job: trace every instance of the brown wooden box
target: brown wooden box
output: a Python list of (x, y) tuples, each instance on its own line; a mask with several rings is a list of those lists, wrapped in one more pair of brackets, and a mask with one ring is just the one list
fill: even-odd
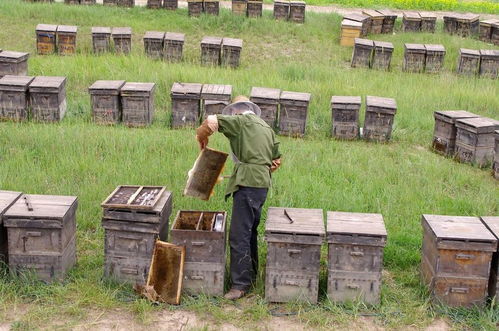
[(499, 22), (497, 22), (492, 25), (491, 42), (495, 45), (499, 45)]
[(460, 36), (465, 37), (478, 36), (479, 32), (479, 15), (468, 13), (466, 14), (461, 14), (457, 15), (456, 20), (456, 29), (455, 33)]
[(0, 51), (0, 78), (5, 75), (21, 75), (19, 76), (27, 75), (28, 69), (28, 63), (29, 53), (9, 51)]
[(461, 110), (456, 110), (452, 111), (434, 111), (435, 125), (432, 145), (434, 150), (447, 156), (453, 156), (454, 154), (456, 137), (457, 130), (455, 124), (456, 120), (466, 118), (480, 117), (479, 116), (469, 112)]
[(289, 20), (296, 23), (304, 23), (305, 21), (306, 3), (303, 1), (292, 1), (294, 0), (290, 1), (289, 12)]
[(403, 22), (402, 20), (403, 26), (403, 32), (420, 32), (421, 30), (421, 26), (422, 20), (420, 14), (417, 12), (404, 12), (403, 15)]
[(230, 85), (204, 84), (201, 93), (203, 118), (204, 118), (210, 115), (221, 114), (223, 109), (230, 103), (232, 96), (232, 86)]
[(392, 34), (394, 30), (394, 26), (397, 19), (397, 14), (389, 10), (378, 10), (378, 12), (384, 16), (383, 22), (382, 29), (381, 33), (386, 34)]
[(127, 82), (121, 89), (122, 120), (125, 125), (135, 127), (141, 127), (150, 125), (153, 121), (154, 109), (154, 97), (155, 83), (135, 83)]
[(366, 96), (366, 111), (363, 134), (365, 139), (370, 140), (384, 142), (389, 141), (391, 138), (392, 129), (397, 108), (395, 99), (372, 96)]
[(163, 8), (164, 8), (168, 10), (176, 10), (178, 7), (178, 0), (163, 0)]
[(21, 192), (17, 192), (0, 190), (0, 263), (8, 263), (8, 246), (7, 229), (3, 223), (3, 214), (20, 198), (22, 194)]
[(201, 45), (201, 65), (215, 66), (220, 65), (221, 61), (222, 38), (216, 37), (212, 37), (208, 36), (202, 38)]
[(265, 299), (269, 302), (288, 302), (298, 300), (312, 303), (316, 303), (318, 299), (320, 260), (321, 247), (325, 236), (325, 229), (322, 209), (310, 209), (269, 207), (265, 227), (265, 240), (267, 244), (267, 258), (265, 284)]
[(446, 51), (443, 45), (431, 44), (425, 44), (426, 53), (425, 60), (425, 72), (430, 73), (439, 73), (443, 67)]
[(361, 96), (332, 96), (331, 100), (332, 120), (332, 136), (336, 138), (345, 139), (355, 139), (359, 137), (359, 113), (361, 105)]
[(28, 90), (29, 84), (33, 81), (34, 77), (28, 76), (16, 76), (6, 75), (0, 79), (0, 120), (10, 120), (19, 121), (28, 119), (29, 111), (29, 97)]
[(92, 39), (93, 49), (94, 53), (102, 53), (110, 51), (111, 47), (110, 39), (111, 35), (111, 28), (107, 27), (92, 27)]
[(374, 47), (372, 60), (371, 67), (375, 69), (384, 70), (389, 70), (390, 68), (391, 61), (394, 48), (393, 44), (389, 42), (374, 41)]
[(421, 30), (422, 32), (426, 32), (435, 33), (436, 23), (437, 17), (434, 13), (428, 12), (420, 12), (421, 20)]
[(222, 43), (222, 62), (221, 60), (222, 65), (230, 67), (235, 68), (239, 67), (240, 61), (240, 55), (242, 50), (243, 44), (243, 39), (227, 38), (223, 38)]
[(47, 282), (63, 279), (66, 273), (76, 262), (76, 211), (78, 204), (77, 197), (65, 196), (35, 195), (23, 195), (3, 215), (4, 226), (7, 227), (8, 235), (9, 268), (12, 274), (28, 269), (34, 271), (38, 278)]
[(220, 8), (220, 4), (219, 0), (204, 0), (204, 12), (211, 15), (214, 15), (218, 16), (219, 14)]
[[(494, 79), (498, 78), (499, 72), (499, 50), (480, 50), (480, 65), (479, 72), (480, 76), (483, 76)], [(0, 56), (1, 57), (2, 52)]]
[(495, 24), (499, 23), (499, 20), (492, 19), (488, 20), (480, 21), (479, 26), (479, 39), (484, 42), (489, 43), (493, 42), (492, 41), (492, 32), (494, 24)]
[(199, 17), (203, 12), (204, 7), (203, 6), (203, 1), (201, 0), (188, 0), (188, 15), (194, 17)]
[(38, 76), (29, 84), (29, 89), (31, 112), (31, 118), (36, 121), (53, 122), (57, 122), (63, 119), (67, 108), (65, 84), (66, 86), (66, 77), (48, 76)]
[(76, 49), (77, 27), (75, 26), (71, 26), (59, 25), (57, 28), (57, 50), (59, 55), (73, 55), (76, 53)]
[(351, 63), (351, 67), (360, 67), (369, 68), (371, 63), (372, 55), (374, 47), (374, 42), (371, 40), (358, 38), (354, 38), (354, 46)]
[(114, 43), (114, 48), (116, 53), (128, 54), (131, 52), (132, 42), (132, 29), (129, 27), (116, 27), (112, 29), (112, 36)]
[(382, 32), (383, 25), (384, 19), (384, 15), (377, 11), (375, 10), (367, 9), (362, 11), (362, 15), (363, 14), (370, 17), (370, 28), (369, 33), (376, 34), (381, 34)]
[(343, 46), (354, 46), (354, 41), (356, 38), (360, 38), (362, 35), (362, 23), (350, 20), (344, 19), (343, 20), (341, 24), (341, 30), (340, 45)]
[[(498, 279), (499, 273), (499, 251), (495, 251), (492, 256), (490, 275), (488, 286), (488, 293), (490, 297), (495, 299), (496, 301), (499, 300), (499, 277)], [(481, 221), (494, 236), (497, 240), (499, 237), (499, 216), (488, 216), (486, 217), (481, 217)]]
[(245, 16), (247, 12), (247, 7), (248, 1), (246, 0), (232, 0), (231, 5), (232, 10), (233, 14)]
[(288, 20), (290, 11), (290, 2), (286, 0), (275, 0), (274, 3), (273, 11), (273, 15), (276, 20)]
[(108, 6), (117, 6), (118, 2), (118, 0), (103, 0), (103, 5)]
[(451, 13), (447, 15), (445, 15), (443, 16), (444, 24), (444, 31), (452, 35), (453, 33), (454, 35), (457, 31), (457, 19), (459, 15), (460, 14), (455, 13)]
[(172, 111), (172, 128), (193, 127), (198, 124), (200, 116), (200, 103), (202, 87), (202, 84), (194, 83), (181, 83), (175, 82), (171, 89)]
[(403, 70), (407, 72), (423, 72), (425, 67), (426, 47), (422, 44), (405, 44), (404, 47), (405, 51), (404, 55)]
[(167, 32), (164, 39), (164, 53), (163, 58), (172, 61), (181, 61), (183, 54), (183, 47), (185, 39), (185, 35), (183, 33), (179, 33)]
[(422, 215), (423, 238), (421, 270), (423, 282), (430, 288), (433, 299), (451, 306), (468, 306), (484, 304), (487, 296), (492, 253), (497, 250), (497, 241), (487, 228), (483, 225), (478, 217), (431, 215)]
[(477, 50), (475, 50), (460, 48), (459, 53), (460, 54), (459, 59), (457, 72), (460, 74), (469, 75), (475, 75), (478, 73), (480, 60), (480, 52)]
[(117, 0), (117, 5), (123, 7), (134, 7), (135, 4), (135, 0)]
[(272, 128), (276, 127), (279, 111), (279, 102), (281, 91), (280, 89), (257, 87), (252, 87), (250, 94), (250, 100), (261, 108), (261, 118)]
[(308, 108), (312, 94), (308, 93), (282, 91), (280, 97), (279, 133), (282, 135), (302, 137), (305, 133), (308, 112)]
[(37, 53), (40, 55), (46, 55), (55, 53), (56, 49), (56, 37), (57, 25), (42, 24), (38, 24), (36, 28), (37, 46)]
[(496, 130), (494, 135), (495, 137), (495, 151), (494, 155), (493, 172), (494, 177), (499, 180), (499, 130)]
[(152, 58), (156, 59), (160, 59), (163, 57), (164, 41), (165, 33), (156, 31), (147, 31), (145, 34), (143, 39), (144, 43), (144, 47), (146, 55)]
[(91, 97), (93, 120), (99, 124), (116, 124), (121, 122), (122, 113), (120, 95), (121, 89), (125, 83), (125, 81), (119, 80), (111, 81), (99, 80), (89, 87), (89, 93)]
[(474, 163), (480, 166), (487, 166), (493, 161), (495, 144), (494, 137), (494, 131), (499, 129), (499, 121), (493, 119), (481, 117), (477, 117), (475, 118), (458, 119), (455, 124), (457, 129), (456, 138), (456, 158), (462, 162), (469, 162)]
[(361, 37), (365, 37), (369, 33), (371, 24), (370, 17), (366, 15), (353, 13), (352, 14), (348, 14), (343, 16), (343, 18), (352, 21), (358, 22), (362, 24), (362, 32)]
[(67, 4), (75, 5), (76, 4), (80, 4), (80, 0), (64, 0), (64, 3)]
[(162, 0), (147, 0), (147, 8), (152, 9), (158, 9), (162, 7)]
[(249, 0), (247, 4), (247, 16), (250, 17), (261, 17), (263, 12), (263, 0)]

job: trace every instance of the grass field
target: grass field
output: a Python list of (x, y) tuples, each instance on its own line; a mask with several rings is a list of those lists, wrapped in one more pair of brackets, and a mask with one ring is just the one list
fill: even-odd
[[(433, 130), (433, 110), (465, 109), (484, 116), (499, 118), (498, 80), (460, 77), (454, 74), (459, 48), (495, 48), (476, 40), (459, 38), (441, 33), (378, 35), (371, 39), (392, 41), (395, 46), (392, 72), (349, 68), (351, 49), (338, 46), (340, 16), (310, 13), (304, 26), (274, 21), (268, 11), (262, 19), (246, 19), (222, 10), (220, 17), (189, 18), (185, 9), (174, 12), (133, 9), (34, 4), (3, 0), (0, 4), (0, 48), (30, 52), (29, 71), (31, 75), (67, 75), (68, 114), (61, 124), (0, 123), (0, 188), (39, 194), (75, 195), (79, 197), (77, 242), (78, 263), (65, 282), (46, 286), (28, 279), (14, 279), (4, 273), (0, 278), (0, 322), (16, 306), (29, 306), (28, 312), (13, 326), (19, 329), (32, 329), (63, 320), (69, 328), (84, 319), (88, 309), (104, 310), (119, 307), (133, 313), (141, 323), (147, 323), (148, 312), (174, 308), (165, 306), (155, 307), (135, 297), (130, 288), (103, 279), (103, 232), (100, 223), (102, 201), (118, 184), (166, 185), (174, 194), (174, 209), (195, 209), (230, 210), (231, 204), (223, 200), (224, 185), (218, 186), (215, 195), (208, 203), (180, 196), (188, 173), (198, 153), (193, 130), (170, 130), (169, 125), (170, 106), (169, 89), (174, 81), (233, 84), (235, 94), (248, 94), (252, 86), (276, 87), (285, 90), (311, 92), (312, 98), (306, 139), (282, 138), (283, 166), (275, 175), (273, 188), (266, 205), (360, 212), (383, 213), (388, 231), (382, 301), (379, 307), (365, 307), (359, 304), (335, 305), (326, 299), (326, 258), (322, 258), (320, 305), (285, 305), (283, 309), (297, 313), (297, 319), (312, 327), (328, 327), (345, 325), (362, 314), (372, 316), (377, 325), (390, 328), (426, 326), (436, 318), (445, 318), (457, 328), (495, 329), (499, 320), (499, 309), (495, 306), (479, 309), (453, 309), (430, 304), (428, 294), (419, 281), (421, 237), (420, 216), (424, 213), (459, 215), (499, 215), (499, 186), (488, 170), (462, 164), (435, 154), (429, 148)], [(102, 127), (92, 124), (87, 88), (97, 79), (116, 79), (157, 83), (155, 121), (151, 128)], [(388, 144), (336, 141), (329, 137), (331, 123), (329, 102), (332, 95), (374, 95), (396, 98), (398, 105), (392, 142)], [(263, 274), (266, 249), (261, 236), (261, 272), (254, 297), (244, 302), (244, 315), (235, 315), (226, 309), (233, 304), (210, 298), (185, 298), (179, 309), (192, 310), (217, 322), (257, 328), (259, 322), (270, 318), (271, 305), (264, 303)], [(204, 34), (244, 38), (241, 69), (202, 68), (199, 63), (199, 43)], [(39, 23), (78, 25), (78, 53), (75, 57), (35, 56), (35, 26)], [(447, 48), (445, 68), (441, 75), (407, 74), (401, 71), (404, 42), (441, 43)], [(142, 35), (148, 30), (186, 32), (185, 61), (173, 64), (148, 59), (143, 54)], [(133, 54), (129, 56), (92, 56), (90, 26), (132, 26), (134, 35)], [(215, 135), (209, 146), (228, 151), (229, 147), (224, 138)]]

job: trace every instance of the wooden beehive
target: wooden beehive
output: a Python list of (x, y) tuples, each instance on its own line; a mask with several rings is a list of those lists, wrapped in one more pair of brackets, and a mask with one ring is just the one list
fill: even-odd
[(56, 37), (57, 25), (42, 24), (38, 24), (36, 28), (37, 46), (37, 53), (40, 55), (46, 55), (55, 53), (56, 49)]
[(403, 70), (407, 72), (423, 72), (425, 67), (426, 47), (422, 44), (407, 44), (407, 42), (404, 46), (405, 51), (404, 55)]
[(122, 120), (125, 125), (133, 127), (141, 127), (150, 125), (153, 121), (154, 109), (154, 97), (155, 83), (136, 83), (128, 82), (122, 86), (121, 91)]
[(265, 299), (269, 302), (278, 302), (303, 301), (311, 303), (316, 303), (318, 299), (320, 260), (320, 253), (325, 234), (325, 229), (322, 209), (283, 208), (269, 207), (265, 227), (265, 240), (267, 244), (267, 258), (265, 284)]
[(462, 110), (455, 110), (451, 111), (434, 111), (435, 125), (432, 146), (434, 150), (447, 156), (453, 156), (454, 154), (457, 130), (455, 124), (456, 120), (460, 119), (478, 117), (478, 115)]
[(220, 65), (221, 61), (222, 38), (206, 36), (202, 38), (201, 45), (201, 65), (215, 66)]
[(147, 0), (147, 8), (152, 9), (158, 9), (162, 7), (162, 0)]
[(389, 10), (378, 10), (378, 12), (384, 16), (383, 22), (382, 29), (381, 33), (386, 34), (392, 34), (394, 30), (395, 23), (397, 19), (397, 14)]
[(382, 32), (383, 25), (384, 19), (384, 15), (379, 12), (375, 10), (367, 9), (366, 9), (362, 11), (362, 15), (363, 14), (370, 17), (370, 28), (369, 33), (374, 34), (381, 34)]
[(491, 40), (491, 42), (495, 45), (499, 45), (499, 22), (497, 22), (492, 25)]
[[(480, 63), (479, 72), (480, 76), (485, 76), (494, 79), (498, 78), (499, 72), (499, 50), (480, 50)], [(0, 59), (2, 54), (0, 53)]]
[(118, 2), (118, 0), (103, 0), (103, 5), (110, 6), (117, 6)]
[(121, 89), (126, 82), (122, 80), (107, 81), (105, 80), (98, 80), (89, 87), (89, 93), (91, 97), (92, 109), (92, 114), (94, 122), (101, 124), (116, 124), (120, 122), (122, 114), (120, 95)]
[(221, 114), (223, 109), (229, 104), (232, 97), (232, 86), (230, 85), (204, 84), (201, 93), (201, 97), (203, 105), (202, 110), (204, 118), (210, 115)]
[(421, 31), (424, 32), (428, 32), (433, 33), (435, 32), (437, 16), (433, 13), (429, 12), (420, 12), (421, 20)]
[(135, 3), (135, 0), (117, 0), (117, 5), (123, 7), (134, 7)]
[(395, 99), (372, 96), (366, 96), (366, 110), (363, 134), (365, 139), (374, 141), (385, 142), (390, 140), (391, 138), (392, 129), (397, 108)]
[(76, 52), (77, 26), (71, 26), (59, 25), (57, 28), (57, 50), (59, 55), (74, 55)]
[(371, 24), (370, 17), (366, 15), (354, 13), (351, 14), (343, 15), (343, 19), (358, 22), (362, 24), (362, 32), (361, 37), (365, 37), (369, 33)]
[(8, 233), (9, 270), (14, 274), (27, 270), (32, 271), (41, 280), (49, 282), (56, 280), (62, 280), (67, 272), (76, 262), (76, 212), (78, 204), (77, 197), (67, 196), (35, 195), (23, 195), (3, 214), (3, 221)]
[(163, 8), (164, 8), (168, 10), (176, 10), (178, 7), (178, 0), (163, 0)]
[(73, 5), (76, 4), (80, 4), (80, 0), (64, 0), (64, 3), (67, 4)]
[(28, 63), (29, 53), (9, 51), (0, 51), (0, 78), (5, 75), (27, 75), (28, 69)]
[(223, 171), (228, 154), (223, 152), (205, 147), (200, 153), (195, 162), (193, 167), (189, 173), (187, 182), (183, 192), (184, 196), (188, 196), (198, 198), (204, 200), (209, 200), (213, 193), (215, 185), (218, 182)]
[(455, 124), (457, 129), (456, 138), (456, 146), (455, 150), (457, 159), (463, 162), (470, 162), (482, 166), (486, 166), (493, 162), (495, 145), (494, 136), (494, 131), (499, 129), (499, 121), (493, 119), (481, 117), (474, 118), (458, 119)]
[(479, 15), (469, 13), (465, 14), (459, 14), (456, 19), (456, 34), (465, 37), (477, 36), (479, 33)]
[(421, 270), (423, 281), (430, 289), (433, 299), (451, 306), (470, 306), (484, 304), (487, 298), (488, 286), (492, 253), (497, 250), (497, 241), (487, 228), (483, 225), (478, 217), (431, 215), (422, 215), (423, 238)]
[(241, 39), (229, 38), (225, 37), (222, 41), (222, 65), (230, 67), (235, 68), (239, 67), (240, 63), (240, 55), (242, 50), (243, 44), (243, 40)]
[(331, 100), (332, 120), (332, 136), (336, 138), (345, 139), (355, 139), (359, 137), (359, 113), (361, 105), (361, 96), (332, 96)]
[(499, 130), (496, 130), (494, 135), (495, 139), (495, 150), (494, 154), (493, 173), (494, 177), (499, 180)]
[(29, 99), (28, 90), (29, 84), (33, 81), (34, 77), (26, 76), (18, 76), (6, 75), (0, 79), (0, 120), (9, 120), (20, 121), (28, 119), (29, 111)]
[(493, 25), (499, 23), (499, 20), (494, 19), (490, 19), (488, 20), (480, 21), (479, 26), (479, 39), (484, 42), (489, 43), (493, 42), (492, 41), (492, 35)]
[(360, 67), (369, 68), (371, 63), (372, 55), (374, 47), (374, 42), (371, 40), (358, 38), (354, 38), (354, 46), (351, 63), (351, 67)]
[(198, 17), (202, 14), (203, 10), (203, 1), (201, 0), (189, 0), (187, 1), (188, 5), (188, 15), (192, 17)]
[(443, 45), (433, 44), (425, 44), (426, 53), (425, 60), (425, 71), (428, 73), (439, 73), (443, 67), (446, 51)]
[(157, 59), (161, 59), (163, 56), (164, 42), (165, 32), (153, 31), (147, 31), (145, 34), (143, 39), (144, 43), (144, 47), (146, 55), (152, 58)]
[(172, 193), (162, 186), (119, 185), (102, 203), (103, 212), (102, 225), (105, 231), (104, 253), (105, 257), (105, 276), (115, 278), (120, 281), (144, 284), (147, 278), (156, 239), (167, 240), (169, 220), (172, 212)]
[(275, 0), (274, 2), (273, 11), (273, 15), (276, 20), (288, 20), (290, 11), (290, 2), (287, 0)]
[(227, 215), (225, 211), (187, 211), (181, 210), (177, 214), (171, 230), (171, 240), (174, 244), (185, 247), (186, 251), (183, 283), (182, 290), (191, 295), (199, 295), (203, 294), (207, 295), (220, 296), (224, 294), (224, 287), (226, 256), (226, 227)]
[(289, 11), (289, 20), (296, 23), (304, 23), (305, 21), (306, 3), (303, 1), (296, 1), (292, 0), (291, 2), (290, 0)]
[(283, 135), (302, 137), (305, 133), (308, 112), (308, 108), (312, 94), (308, 93), (282, 91), (280, 97), (279, 133)]
[(341, 25), (341, 30), (340, 45), (343, 46), (354, 46), (354, 41), (356, 38), (360, 38), (362, 35), (362, 23), (345, 19), (343, 19)]
[[(493, 253), (492, 258), (490, 272), (490, 276), (488, 286), (488, 293), (489, 297), (494, 299), (495, 301), (499, 300), (499, 249)], [(481, 217), (481, 221), (494, 236), (496, 240), (499, 239), (499, 216), (487, 216), (485, 217)]]
[(183, 54), (183, 47), (185, 39), (185, 35), (183, 33), (179, 33), (167, 32), (164, 39), (164, 53), (163, 58), (172, 61), (181, 61)]
[(111, 47), (110, 39), (111, 35), (111, 28), (109, 27), (92, 27), (91, 31), (92, 33), (92, 39), (93, 49), (94, 53), (102, 53), (110, 51)]
[(17, 192), (0, 190), (0, 263), (8, 263), (8, 246), (7, 229), (3, 223), (3, 214), (20, 198), (22, 194), (21, 192)]
[(459, 59), (457, 73), (465, 75), (475, 75), (478, 73), (480, 61), (480, 52), (477, 50), (475, 50), (460, 48), (459, 53), (460, 54)]
[(444, 24), (444, 31), (452, 35), (453, 33), (454, 35), (457, 31), (457, 19), (459, 15), (460, 14), (454, 13), (450, 13), (448, 14), (443, 16)]
[(375, 69), (384, 70), (389, 70), (390, 68), (391, 61), (394, 48), (393, 44), (389, 42), (374, 41), (374, 47), (372, 60), (371, 67)]
[(132, 42), (132, 29), (129, 27), (116, 27), (112, 29), (112, 36), (114, 44), (114, 49), (116, 53), (128, 54), (131, 52)]
[(422, 20), (420, 14), (416, 12), (404, 12), (403, 15), (403, 31), (406, 32), (420, 32), (421, 30), (421, 26)]
[(232, 0), (231, 3), (232, 12), (233, 14), (245, 16), (247, 12), (247, 8), (248, 0)]
[(193, 127), (199, 123), (200, 111), (200, 102), (201, 98), (202, 84), (194, 83), (181, 83), (175, 82), (171, 89), (172, 111), (172, 128)]
[(219, 0), (204, 0), (204, 12), (208, 13), (206, 14), (214, 15), (218, 16), (219, 14), (220, 8), (220, 4)]
[(29, 84), (29, 89), (31, 112), (31, 118), (36, 121), (53, 122), (57, 122), (63, 119), (67, 108), (66, 99), (66, 92), (65, 88), (66, 82), (66, 77), (48, 76), (38, 76)]
[(263, 0), (249, 0), (247, 4), (247, 16), (250, 17), (261, 17), (263, 12)]
[(272, 128), (276, 127), (279, 110), (279, 102), (281, 91), (280, 89), (257, 87), (252, 87), (250, 94), (250, 101), (258, 105), (261, 110), (261, 118)]

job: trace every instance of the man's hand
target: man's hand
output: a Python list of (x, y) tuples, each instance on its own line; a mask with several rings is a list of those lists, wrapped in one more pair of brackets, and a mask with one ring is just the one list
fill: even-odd
[(270, 170), (272, 172), (276, 171), (281, 165), (281, 159), (279, 158), (274, 160), (273, 159), (272, 164)]
[(198, 141), (200, 149), (202, 150), (207, 146), (209, 141), (208, 137), (213, 133), (213, 131), (210, 127), (207, 120), (206, 120), (197, 128), (196, 133), (196, 140)]
[(196, 135), (196, 138), (198, 142), (200, 149), (201, 150), (202, 150), (207, 146), (209, 141), (208, 137), (202, 137), (198, 135)]

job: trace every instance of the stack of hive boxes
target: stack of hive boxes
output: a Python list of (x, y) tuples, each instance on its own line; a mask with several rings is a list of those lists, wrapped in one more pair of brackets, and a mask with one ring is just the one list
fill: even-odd
[(29, 94), (28, 92), (29, 84), (33, 81), (34, 77), (28, 76), (16, 76), (6, 75), (0, 79), (0, 120), (11, 120), (18, 121), (27, 120), (29, 116)]

